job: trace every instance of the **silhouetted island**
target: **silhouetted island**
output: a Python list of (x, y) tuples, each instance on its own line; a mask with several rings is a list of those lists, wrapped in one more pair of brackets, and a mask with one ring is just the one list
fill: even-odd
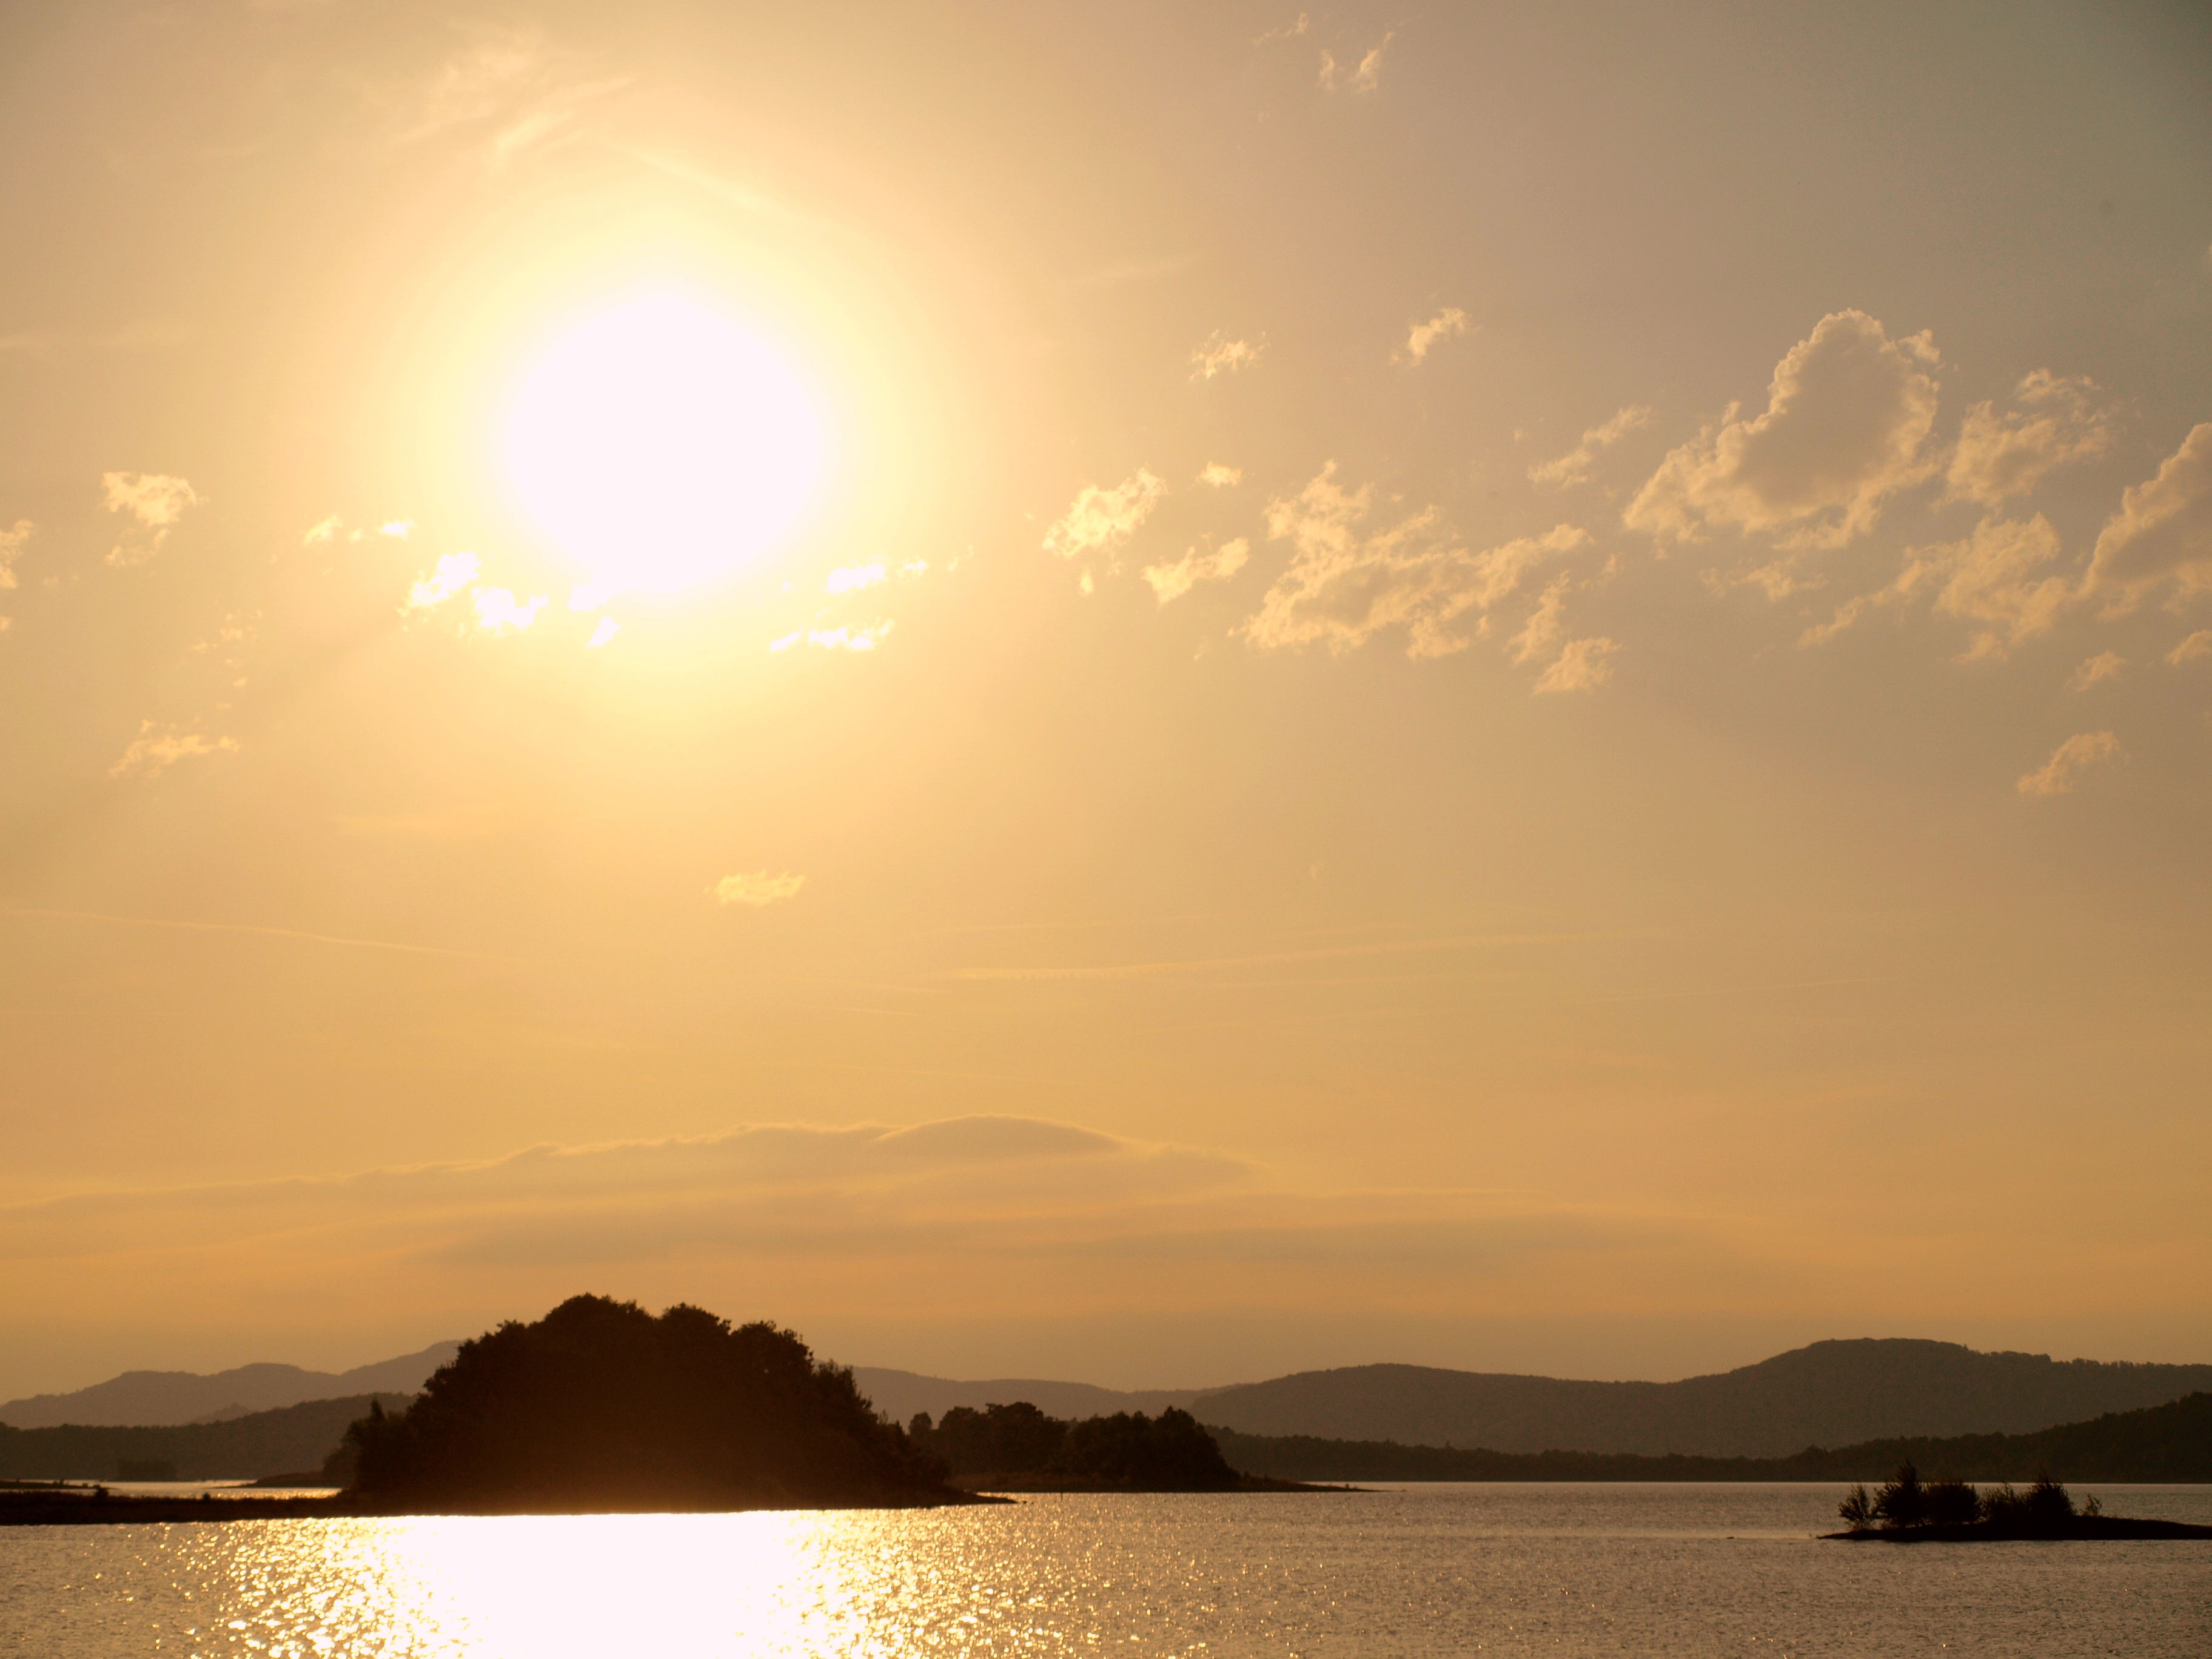
[(943, 1459), (960, 1484), (974, 1490), (997, 1492), (1097, 1491), (1129, 1492), (1341, 1490), (1242, 1473), (1227, 1462), (1213, 1436), (1187, 1412), (1171, 1407), (1154, 1417), (1127, 1412), (1072, 1421), (1050, 1418), (1031, 1401), (951, 1408), (935, 1424), (926, 1412), (915, 1415), (908, 1426), (908, 1438)]
[(358, 1508), (384, 1511), (563, 1512), (703, 1510), (764, 1507), (909, 1506), (963, 1501), (943, 1462), (874, 1412), (845, 1368), (817, 1360), (797, 1334), (764, 1322), (737, 1326), (696, 1306), (674, 1305), (656, 1317), (634, 1303), (580, 1295), (531, 1324), (512, 1322), (465, 1344), (404, 1413), (373, 1412), (347, 1431), (354, 1467), (347, 1496)]
[(2094, 1495), (2078, 1508), (2065, 1486), (2045, 1474), (2023, 1492), (2005, 1482), (1986, 1492), (1956, 1478), (1923, 1482), (1915, 1466), (1908, 1462), (1870, 1497), (1863, 1483), (1853, 1486), (1837, 1510), (1848, 1529), (1823, 1536), (1848, 1541), (1943, 1542), (2212, 1538), (2212, 1527), (2176, 1522), (2107, 1516)]

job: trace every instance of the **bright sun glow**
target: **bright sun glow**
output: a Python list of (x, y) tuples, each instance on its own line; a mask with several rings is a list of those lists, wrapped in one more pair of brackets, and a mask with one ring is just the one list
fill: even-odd
[(814, 396), (781, 353), (732, 319), (678, 293), (650, 292), (597, 313), (553, 343), (525, 376), (514, 398), (505, 439), (508, 473), (523, 505), (545, 533), (591, 571), (595, 590), (672, 592), (702, 585), (742, 569), (792, 532), (812, 499), (823, 465), (824, 433)]

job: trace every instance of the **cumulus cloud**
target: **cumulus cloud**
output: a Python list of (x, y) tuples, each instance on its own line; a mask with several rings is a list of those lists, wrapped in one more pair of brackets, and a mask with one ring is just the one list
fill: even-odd
[(881, 583), (886, 580), (886, 568), (881, 562), (866, 565), (839, 568), (831, 571), (824, 580), (824, 591), (832, 594), (840, 594)]
[(2060, 574), (2039, 574), (2059, 558), (2059, 537), (2045, 518), (2039, 514), (2031, 520), (1985, 520), (1963, 541), (1910, 550), (1896, 586), (1901, 597), (1932, 588), (1935, 610), (1982, 624), (1965, 656), (1971, 660), (2000, 658), (2026, 640), (2047, 633), (2075, 596), (2070, 583)]
[(548, 603), (547, 595), (536, 596), (526, 601), (519, 601), (511, 591), (504, 588), (480, 587), (475, 592), (472, 602), (479, 627), (496, 635), (520, 631), (530, 628)]
[(1893, 339), (1878, 320), (1859, 310), (1828, 314), (1777, 364), (1765, 410), (1747, 421), (1735, 404), (1697, 439), (1670, 452), (1623, 514), (1626, 525), (1662, 539), (1695, 539), (1716, 527), (1770, 538), (1784, 547), (1837, 547), (1870, 530), (1890, 495), (1930, 476), (1922, 453), (1937, 411), (1938, 386), (1931, 373), (1940, 358), (1928, 332)]
[(155, 776), (180, 761), (238, 750), (240, 744), (229, 736), (210, 737), (200, 731), (171, 726), (159, 726), (149, 720), (142, 721), (140, 731), (107, 771), (111, 777), (118, 778), (130, 775)]
[(102, 474), (103, 503), (108, 511), (127, 514), (137, 523), (137, 532), (129, 539), (112, 547), (106, 558), (111, 564), (124, 566), (143, 562), (159, 554), (170, 531), (188, 507), (203, 504), (204, 500), (185, 478), (173, 476), (112, 471)]
[(2027, 408), (1998, 416), (1991, 402), (1980, 403), (1968, 410), (1946, 473), (1945, 501), (1971, 501), (1994, 509), (2011, 496), (2031, 493), (2046, 474), (2059, 465), (2102, 454), (2114, 441), (2110, 412), (2096, 402), (2096, 386), (2085, 377), (2060, 377), (2039, 369), (2021, 380), (2014, 395)]
[(2040, 514), (2030, 520), (1985, 519), (1963, 540), (1908, 549), (1900, 574), (1886, 588), (1848, 600), (1828, 623), (1807, 629), (1797, 643), (1809, 647), (1832, 639), (1878, 606), (1909, 604), (1923, 593), (1932, 593), (1934, 610), (1980, 624), (1961, 660), (1999, 659), (2024, 641), (2047, 633), (2079, 595), (2065, 576), (2046, 573), (2060, 556), (2058, 533)]
[(1332, 461), (1295, 496), (1272, 501), (1266, 512), (1269, 538), (1291, 544), (1291, 560), (1239, 632), (1262, 649), (1321, 643), (1335, 653), (1358, 648), (1380, 631), (1404, 629), (1408, 655), (1419, 659), (1455, 653), (1468, 641), (1453, 624), (1472, 611), (1479, 617), (1478, 632), (1488, 625), (1483, 613), (1517, 589), (1526, 573), (1542, 562), (1585, 544), (1587, 533), (1565, 523), (1545, 533), (1474, 554), (1449, 540), (1433, 507), (1378, 531), (1365, 527), (1374, 506), (1371, 486), (1348, 492), (1336, 481)]
[(2107, 650), (2085, 659), (2068, 681), (2068, 689), (2076, 692), (2082, 691), (2100, 682), (2118, 676), (2126, 667), (2126, 659), (2116, 653)]
[(1192, 547), (1177, 562), (1146, 567), (1142, 574), (1162, 606), (1187, 593), (1198, 583), (1227, 579), (1243, 568), (1249, 557), (1249, 541), (1239, 538), (1211, 552)]
[(1563, 489), (1587, 483), (1596, 456), (1629, 432), (1650, 424), (1653, 410), (1643, 405), (1622, 408), (1602, 424), (1585, 430), (1577, 447), (1555, 459), (1530, 467), (1528, 474), (1531, 482), (1541, 486)]
[(621, 624), (610, 616), (599, 618), (586, 642), (587, 648), (605, 648), (622, 630)]
[[(876, 649), (893, 629), (894, 622), (885, 619), (869, 629), (842, 625), (834, 628), (806, 630), (806, 642), (821, 648), (866, 653)], [(793, 641), (787, 635), (785, 640), (772, 645), (772, 649), (779, 649)]]
[(1533, 687), (1534, 695), (1594, 690), (1610, 680), (1613, 670), (1610, 659), (1622, 648), (1618, 641), (1606, 637), (1589, 637), (1569, 641)]
[(1357, 94), (1372, 93), (1379, 87), (1384, 54), (1395, 35), (1394, 30), (1359, 57), (1355, 64), (1347, 65), (1339, 61), (1331, 51), (1322, 51), (1317, 82), (1322, 89)]
[(2212, 655), (2212, 629), (2203, 629), (2191, 633), (2164, 658), (2170, 665), (2179, 666), (2193, 659)]
[(433, 570), (412, 584), (403, 613), (435, 607), (476, 582), (480, 573), (480, 561), (474, 552), (461, 551), (441, 556)]
[(2060, 744), (2043, 768), (2021, 776), (2015, 784), (2020, 793), (2029, 796), (2051, 796), (2069, 793), (2081, 774), (2124, 753), (2116, 737), (2110, 730), (2074, 735)]
[(1158, 504), (1167, 489), (1163, 479), (1141, 467), (1127, 479), (1110, 489), (1091, 484), (1080, 490), (1066, 514), (1048, 529), (1042, 544), (1044, 550), (1064, 558), (1110, 553), (1128, 539)]
[(1264, 349), (1265, 341), (1256, 343), (1239, 338), (1229, 338), (1223, 331), (1217, 331), (1192, 352), (1193, 380), (1208, 380), (1255, 365)]
[(2088, 590), (2112, 592), (2117, 608), (2129, 608), (2158, 584), (2171, 582), (2179, 597), (2212, 589), (2212, 422), (2196, 425), (2152, 479), (2127, 489), (2118, 511), (2104, 526), (2094, 547), (2086, 585)]
[(1411, 325), (1406, 345), (1393, 355), (1393, 362), (1416, 366), (1442, 341), (1467, 334), (1470, 325), (1467, 313), (1458, 307), (1445, 307), (1427, 321)]
[(758, 908), (796, 896), (807, 879), (804, 875), (761, 871), (726, 876), (709, 890), (719, 903), (724, 906), (734, 904)]
[(1218, 462), (1209, 462), (1198, 475), (1198, 482), (1217, 488), (1233, 486), (1240, 483), (1243, 476), (1242, 469)]

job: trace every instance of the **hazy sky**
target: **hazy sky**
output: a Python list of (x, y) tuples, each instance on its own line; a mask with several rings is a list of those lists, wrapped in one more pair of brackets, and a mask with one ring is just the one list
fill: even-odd
[(25, 0), (0, 26), (0, 1398), (144, 1366), (362, 1363), (594, 1291), (780, 1320), (848, 1362), (1187, 1386), (1377, 1358), (1618, 1377), (1712, 1370), (1821, 1336), (1912, 1334), (2118, 1359), (2212, 1358), (2212, 27), (2194, 3), (791, 4)]

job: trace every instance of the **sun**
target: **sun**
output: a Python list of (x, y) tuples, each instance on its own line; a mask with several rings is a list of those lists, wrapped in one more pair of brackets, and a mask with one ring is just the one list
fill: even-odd
[(783, 352), (733, 318), (680, 291), (647, 291), (608, 305), (551, 343), (521, 379), (504, 430), (506, 463), (515, 495), (541, 531), (590, 573), (592, 589), (675, 593), (739, 574), (793, 534), (812, 503), (820, 482), (827, 443), (815, 395)]

